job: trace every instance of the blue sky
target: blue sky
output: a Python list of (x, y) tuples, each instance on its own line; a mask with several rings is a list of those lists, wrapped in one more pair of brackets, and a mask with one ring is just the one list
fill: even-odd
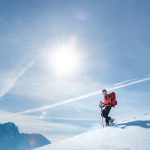
[[(107, 1), (101, 0), (78, 0), (74, 1), (70, 0), (32, 0), (28, 1), (24, 0), (0, 0), (0, 87), (1, 95), (0, 104), (1, 109), (5, 111), (15, 112), (22, 111), (46, 105), (53, 104), (88, 93), (93, 92), (126, 80), (144, 77), (150, 73), (150, 51), (149, 53), (150, 44), (149, 40), (150, 36), (150, 32), (149, 28), (150, 24), (150, 2), (147, 0), (142, 1), (138, 0), (111, 0)], [(148, 112), (150, 103), (149, 98), (150, 85), (148, 81), (142, 83), (116, 90), (120, 105), (113, 113), (114, 116), (119, 118), (118, 113), (122, 116), (129, 116), (129, 114), (137, 115)], [(98, 102), (103, 98), (101, 94), (83, 101), (74, 103), (45, 112), (48, 117), (82, 118), (87, 119), (94, 117), (97, 119), (99, 114), (97, 106)], [(52, 59), (53, 53), (57, 52), (59, 47), (66, 43), (75, 46), (76, 51), (80, 57), (79, 66), (79, 70), (71, 76), (65, 76), (61, 77), (61, 73), (58, 77), (54, 75), (55, 66), (52, 67), (49, 61)], [(12, 107), (13, 104), (17, 107)]]

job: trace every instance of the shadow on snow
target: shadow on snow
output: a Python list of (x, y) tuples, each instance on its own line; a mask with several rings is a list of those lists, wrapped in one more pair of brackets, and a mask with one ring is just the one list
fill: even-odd
[[(120, 123), (116, 125), (121, 128), (124, 129), (127, 127), (132, 126), (136, 126), (144, 128), (150, 128), (150, 120), (136, 120), (138, 121), (133, 121), (125, 123)], [(122, 127), (120, 127), (120, 126), (121, 126)]]

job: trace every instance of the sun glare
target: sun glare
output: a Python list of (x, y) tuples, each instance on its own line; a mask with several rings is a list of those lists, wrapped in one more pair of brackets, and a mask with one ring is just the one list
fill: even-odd
[(68, 76), (72, 76), (76, 74), (77, 72), (78, 74), (80, 63), (80, 59), (79, 54), (77, 50), (72, 44), (64, 44), (62, 45), (54, 50), (50, 57), (50, 65), (52, 70), (55, 75), (64, 77)]

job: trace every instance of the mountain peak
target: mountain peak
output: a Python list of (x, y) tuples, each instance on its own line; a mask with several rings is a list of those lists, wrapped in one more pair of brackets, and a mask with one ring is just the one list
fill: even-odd
[(11, 122), (6, 122), (8, 123), (0, 124), (0, 149), (11, 150), (31, 150), (31, 149), (46, 145), (46, 144), (50, 144), (50, 141), (48, 140), (43, 136), (39, 134), (29, 134), (19, 133), (18, 127), (13, 123)]

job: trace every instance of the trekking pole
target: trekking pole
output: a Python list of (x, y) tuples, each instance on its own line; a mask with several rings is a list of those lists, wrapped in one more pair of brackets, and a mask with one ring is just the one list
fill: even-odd
[(103, 115), (103, 113), (102, 104), (103, 104), (101, 100), (100, 103), (101, 113), (102, 119), (101, 124), (104, 129)]

